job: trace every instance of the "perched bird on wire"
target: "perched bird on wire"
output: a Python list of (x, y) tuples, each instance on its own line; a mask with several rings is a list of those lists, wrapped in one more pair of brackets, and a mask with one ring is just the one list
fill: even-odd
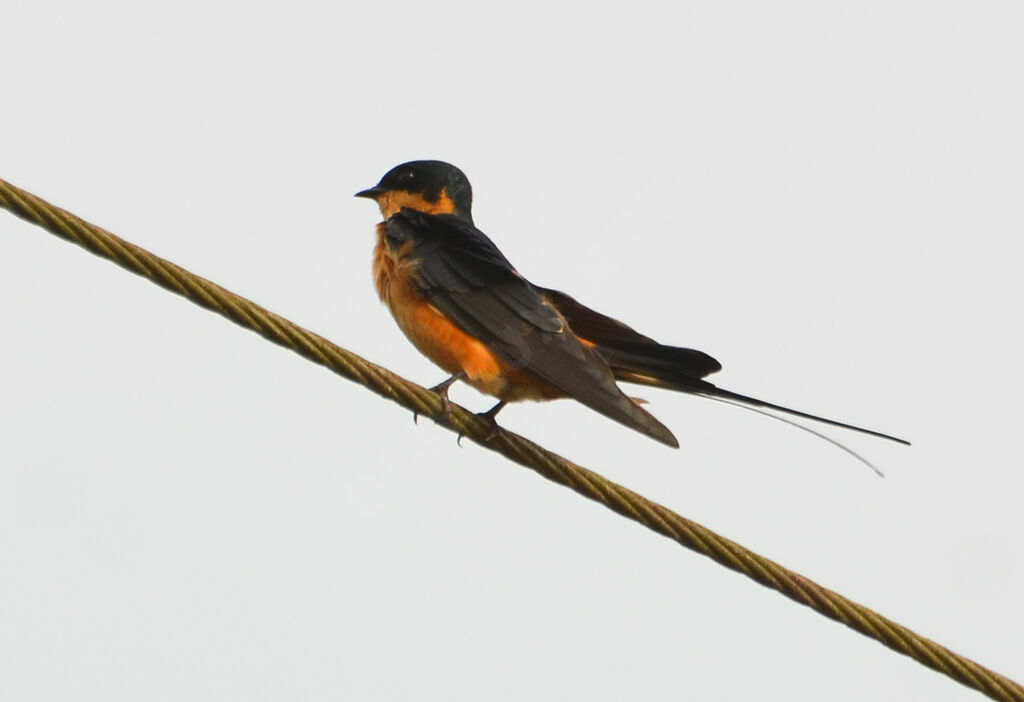
[(618, 321), (586, 307), (565, 293), (531, 284), (509, 262), (492, 241), (473, 223), (471, 185), (461, 170), (440, 160), (406, 162), (388, 171), (378, 184), (355, 195), (376, 200), (385, 221), (377, 225), (377, 241), (373, 257), (373, 274), (377, 292), (410, 342), (451, 376), (434, 388), (446, 403), (448, 387), (459, 379), (500, 401), (483, 416), (493, 419), (509, 401), (571, 398), (620, 423), (674, 448), (679, 445), (672, 432), (620, 389), (615, 381), (665, 388), (737, 404), (756, 411), (773, 410), (905, 444), (894, 436), (795, 410), (717, 387), (703, 378), (722, 369), (717, 360), (700, 351), (661, 344)]

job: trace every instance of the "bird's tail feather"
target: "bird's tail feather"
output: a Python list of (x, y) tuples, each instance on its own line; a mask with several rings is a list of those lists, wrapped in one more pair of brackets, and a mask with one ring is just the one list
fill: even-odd
[(885, 433), (794, 409), (737, 393), (714, 386), (711, 391), (698, 391), (697, 394), (714, 399), (719, 399), (733, 402), (751, 409), (758, 408), (765, 408), (829, 425), (873, 436), (905, 445), (910, 445), (909, 441)]
[(657, 374), (622, 368), (612, 368), (618, 380), (679, 391), (722, 401), (754, 410), (761, 408), (771, 410), (876, 437), (906, 445), (911, 445), (908, 441), (885, 433), (798, 410), (724, 389), (704, 380), (690, 377), (667, 377), (662, 372)]

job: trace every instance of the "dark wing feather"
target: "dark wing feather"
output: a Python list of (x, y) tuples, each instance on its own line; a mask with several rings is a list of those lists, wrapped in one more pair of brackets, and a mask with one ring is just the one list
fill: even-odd
[(540, 287), (534, 288), (561, 313), (576, 335), (596, 344), (596, 349), (612, 370), (616, 380), (675, 390), (722, 400), (749, 408), (765, 408), (874, 436), (906, 444), (905, 440), (887, 434), (801, 411), (720, 388), (703, 378), (722, 369), (721, 365), (709, 355), (697, 350), (662, 345), (619, 321), (601, 314), (581, 304), (565, 293)]
[(580, 342), (567, 328), (561, 314), (541, 297), (530, 283), (521, 277), (490, 240), (466, 220), (450, 215), (430, 215), (407, 209), (389, 217), (386, 228), (388, 246), (397, 251), (410, 241), (415, 262), (412, 279), (419, 292), (460, 328), (479, 340), (508, 363), (527, 370), (543, 381), (600, 413), (672, 446), (678, 445), (670, 431), (621, 392), (610, 369), (600, 356)]
[(554, 290), (536, 287), (535, 289), (560, 312), (576, 335), (595, 344), (599, 352), (613, 370), (631, 371), (637, 373), (655, 373), (661, 376), (668, 376), (681, 382), (693, 381), (696, 387), (701, 385), (700, 379), (722, 369), (720, 363), (706, 353), (692, 349), (662, 345), (619, 321), (586, 307), (567, 294)]

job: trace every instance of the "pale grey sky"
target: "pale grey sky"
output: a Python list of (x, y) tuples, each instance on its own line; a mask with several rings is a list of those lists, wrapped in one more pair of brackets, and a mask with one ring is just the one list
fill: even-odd
[[(8, 3), (0, 30), (5, 89), (0, 117), (0, 176), (426, 385), (444, 377), (403, 338), (371, 289), (369, 267), (376, 208), (351, 196), (401, 160), (438, 157), (459, 165), (475, 184), (477, 221), (526, 277), (565, 291), (663, 341), (703, 349), (723, 362), (720, 386), (909, 437), (912, 448), (830, 431), (884, 469), (884, 481), (826, 442), (751, 413), (665, 392), (638, 391), (683, 444), (674, 452), (571, 402), (511, 407), (504, 424), (1008, 676), (1024, 680), (1022, 391), (1021, 274), (1024, 12), (1018, 3), (630, 3), (620, 7), (548, 3), (500, 8), (401, 2), (268, 4)], [(0, 698), (15, 700), (347, 699), (534, 700), (976, 700), (979, 695), (471, 444), (458, 449), (453, 436), (166, 292), (6, 214), (0, 214), (0, 386)], [(491, 401), (461, 388), (452, 397), (478, 410)]]

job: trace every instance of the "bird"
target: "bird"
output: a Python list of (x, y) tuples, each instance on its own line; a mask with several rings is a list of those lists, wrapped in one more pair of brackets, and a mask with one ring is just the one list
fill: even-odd
[(618, 381), (672, 390), (739, 405), (795, 425), (849, 450), (831, 438), (768, 411), (778, 412), (908, 445), (909, 441), (884, 433), (797, 410), (721, 388), (705, 379), (723, 368), (719, 362), (703, 351), (661, 344), (620, 321), (589, 308), (564, 292), (535, 285), (521, 275), (486, 234), (476, 227), (472, 214), (472, 187), (461, 169), (440, 160), (415, 160), (393, 167), (372, 187), (354, 194), (377, 202), (383, 219), (377, 226), (372, 269), (377, 295), (390, 311), (401, 331), (421, 353), (450, 375), (433, 388), (449, 410), (448, 388), (460, 380), (499, 401), (482, 415), (497, 429), (496, 414), (510, 402), (570, 398), (605, 416), (675, 449), (680, 444), (671, 431), (618, 386)]

